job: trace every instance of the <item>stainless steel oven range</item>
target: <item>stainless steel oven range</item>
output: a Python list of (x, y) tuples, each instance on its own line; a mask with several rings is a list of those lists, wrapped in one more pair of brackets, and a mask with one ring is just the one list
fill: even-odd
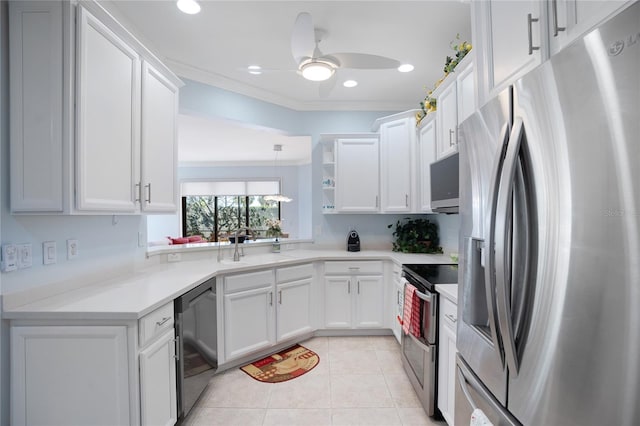
[(437, 351), (439, 298), (435, 290), (435, 284), (454, 284), (458, 282), (458, 271), (456, 265), (436, 265), (404, 264), (403, 269), (403, 281), (405, 285), (410, 284), (416, 288), (416, 295), (419, 301), (419, 333), (406, 332), (403, 327), (401, 349), (403, 366), (418, 397), (426, 413), (430, 416), (436, 415), (437, 387)]

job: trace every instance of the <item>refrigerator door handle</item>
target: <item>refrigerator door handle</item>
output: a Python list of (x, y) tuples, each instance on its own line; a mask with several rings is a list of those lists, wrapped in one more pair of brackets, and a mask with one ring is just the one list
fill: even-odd
[(519, 368), (515, 343), (515, 335), (512, 323), (511, 300), (510, 293), (507, 288), (507, 283), (510, 279), (511, 274), (510, 267), (511, 263), (510, 244), (507, 240), (511, 234), (508, 229), (511, 219), (509, 215), (509, 204), (512, 200), (516, 168), (522, 140), (524, 135), (524, 126), (521, 118), (517, 117), (514, 122), (507, 149), (500, 181), (496, 208), (495, 231), (495, 257), (501, 261), (495, 262), (496, 299), (499, 327), (502, 338), (503, 346), (508, 367), (511, 375), (516, 376)]
[[(486, 298), (490, 332), (493, 344), (500, 357), (503, 367), (504, 365), (504, 354), (501, 348), (501, 341), (497, 332), (496, 305), (494, 300), (495, 290), (495, 274), (492, 273), (495, 268), (495, 255), (494, 242), (496, 205), (499, 189), (499, 182), (504, 154), (504, 148), (501, 148), (495, 161), (492, 176), (488, 202), (489, 210), (488, 220), (487, 224), (486, 243), (483, 250), (485, 275)], [(505, 146), (508, 140), (508, 123), (505, 123), (502, 129), (500, 139), (501, 147)]]

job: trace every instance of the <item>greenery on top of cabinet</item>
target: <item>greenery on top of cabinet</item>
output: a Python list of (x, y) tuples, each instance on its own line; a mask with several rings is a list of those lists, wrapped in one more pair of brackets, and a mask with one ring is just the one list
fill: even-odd
[[(392, 235), (396, 238), (393, 244), (393, 251), (408, 253), (443, 253), (442, 247), (439, 246), (438, 228), (436, 224), (431, 222), (427, 219), (421, 218), (404, 218), (404, 222), (400, 220), (397, 221), (395, 230)], [(394, 224), (389, 224), (387, 228), (391, 228)]]

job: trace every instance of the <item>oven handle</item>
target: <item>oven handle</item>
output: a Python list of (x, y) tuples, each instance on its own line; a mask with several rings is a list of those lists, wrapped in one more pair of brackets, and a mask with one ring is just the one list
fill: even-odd
[[(432, 292), (428, 291), (424, 293), (416, 289), (415, 292), (416, 296), (423, 301), (429, 303), (430, 309), (430, 318), (429, 323), (430, 325), (429, 330), (422, 330), (424, 334), (424, 338), (429, 342), (435, 342), (436, 338), (437, 318), (437, 293)], [(404, 277), (403, 278), (403, 284), (413, 284)]]
[(413, 340), (416, 345), (422, 350), (426, 352), (431, 353), (433, 347), (432, 345), (428, 345), (421, 341), (413, 335), (410, 332), (409, 334), (405, 334), (404, 338), (409, 337)]

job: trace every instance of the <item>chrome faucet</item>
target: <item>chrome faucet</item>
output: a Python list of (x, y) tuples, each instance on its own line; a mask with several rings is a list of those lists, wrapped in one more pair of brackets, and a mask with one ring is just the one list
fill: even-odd
[(242, 249), (242, 254), (239, 253), (238, 248), (238, 232), (244, 230), (248, 233), (253, 237), (254, 233), (252, 229), (248, 227), (240, 227), (234, 231), (234, 239), (235, 247), (234, 251), (233, 260), (234, 262), (238, 262), (240, 259), (240, 255), (244, 256), (244, 252)]

